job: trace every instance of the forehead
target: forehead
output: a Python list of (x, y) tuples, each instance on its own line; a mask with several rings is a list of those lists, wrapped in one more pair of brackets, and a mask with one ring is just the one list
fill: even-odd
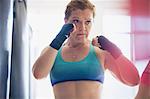
[(82, 10), (78, 9), (76, 10), (71, 12), (71, 16), (69, 17), (70, 19), (74, 18), (85, 19), (93, 19), (93, 12), (89, 9)]

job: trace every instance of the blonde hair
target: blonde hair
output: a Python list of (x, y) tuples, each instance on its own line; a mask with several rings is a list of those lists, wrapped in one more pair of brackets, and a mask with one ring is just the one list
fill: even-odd
[(93, 19), (95, 16), (95, 5), (94, 5), (88, 0), (71, 0), (68, 4), (65, 11), (65, 19), (68, 19), (70, 16), (73, 10), (74, 11), (78, 9), (82, 10), (89, 9), (93, 12)]

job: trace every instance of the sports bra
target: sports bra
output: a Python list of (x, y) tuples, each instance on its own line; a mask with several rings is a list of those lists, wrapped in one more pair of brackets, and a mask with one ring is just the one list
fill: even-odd
[(83, 59), (79, 61), (71, 62), (64, 61), (61, 55), (62, 48), (61, 47), (57, 54), (54, 64), (50, 72), (50, 78), (52, 86), (54, 86), (54, 85), (62, 82), (71, 81), (84, 81), (88, 80), (93, 81), (100, 81), (98, 82), (103, 83), (104, 81), (104, 72), (102, 66), (97, 58), (94, 48), (92, 44), (90, 44), (90, 50), (87, 56)]

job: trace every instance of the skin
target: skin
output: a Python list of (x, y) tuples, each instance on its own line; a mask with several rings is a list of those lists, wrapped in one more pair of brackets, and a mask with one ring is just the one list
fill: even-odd
[[(141, 81), (139, 85), (139, 88), (136, 96), (135, 99), (150, 99), (150, 84), (147, 84), (146, 84)], [(150, 69), (147, 68), (150, 68), (150, 64), (149, 66), (150, 62), (149, 60), (149, 64), (148, 62), (147, 66), (144, 71), (145, 71), (149, 72), (149, 73), (147, 73), (143, 76), (147, 76), (148, 77), (144, 78), (143, 77), (142, 75), (141, 80), (143, 79), (150, 79), (150, 75), (148, 74), (150, 74), (150, 70)], [(92, 43), (94, 46), (101, 47), (99, 43), (98, 44), (98, 39), (96, 36), (94, 39), (93, 37)], [(150, 80), (147, 80), (147, 83), (150, 81)], [(142, 73), (144, 74), (144, 72)]]
[[(74, 23), (74, 25), (75, 27), (73, 32), (71, 33), (69, 38), (64, 47), (63, 45), (62, 52), (62, 58), (66, 61), (79, 61), (86, 57), (89, 51), (90, 46), (90, 42), (87, 38), (91, 29), (92, 23), (92, 13), (90, 10), (86, 9), (87, 10), (79, 10), (73, 11), (71, 15), (68, 20), (65, 20), (66, 23)], [(96, 81), (68, 81), (70, 82), (66, 82), (60, 83), (54, 86), (53, 88), (55, 96), (56, 99), (100, 99), (100, 95), (99, 93), (101, 90), (102, 84)], [(100, 52), (97, 53), (103, 53), (102, 51), (95, 47), (96, 50)], [(102, 64), (104, 64), (104, 58), (102, 58), (101, 61)], [(99, 58), (104, 56), (101, 54), (101, 55), (99, 54)], [(76, 56), (76, 58), (74, 58), (71, 56)]]
[[(120, 78), (117, 74), (117, 78), (116, 75), (115, 76), (113, 72), (112, 73), (114, 77), (115, 77), (123, 83), (130, 86), (133, 86), (138, 84), (140, 80), (139, 74), (133, 63), (129, 60), (122, 54), (116, 59), (115, 58), (116, 65), (117, 63), (118, 69), (119, 71), (117, 71), (118, 74), (118, 72), (120, 73)], [(98, 38), (96, 37), (92, 39), (92, 43), (93, 45), (98, 47), (101, 48), (101, 46), (98, 42)], [(113, 71), (112, 69), (115, 69), (116, 71), (116, 67), (112, 68), (112, 66), (109, 67), (111, 68), (110, 71)], [(128, 72), (128, 73), (126, 72), (127, 70)]]
[[(66, 61), (70, 62), (79, 61), (85, 58), (87, 55), (89, 51), (90, 47), (90, 41), (88, 40), (88, 36), (90, 32), (92, 25), (93, 14), (91, 10), (87, 9), (83, 10), (78, 9), (74, 11), (73, 11), (70, 16), (69, 19), (65, 19), (65, 23), (73, 23), (74, 25), (74, 30), (71, 32), (69, 37), (65, 45), (63, 46), (62, 47), (62, 52), (61, 52), (63, 60)], [(59, 83), (53, 86), (54, 96), (55, 94), (55, 99), (100, 99), (101, 95), (102, 85), (103, 84), (97, 81), (67, 81), (69, 82), (65, 82)], [(94, 47), (95, 51), (98, 59), (101, 64), (104, 71), (107, 69), (110, 70), (115, 77), (124, 83), (129, 82), (126, 84), (133, 85), (137, 85), (139, 79), (134, 76), (139, 74), (134, 74), (133, 76), (135, 77), (134, 81), (129, 81), (131, 80), (123, 76), (126, 74), (120, 73), (120, 71), (122, 71), (119, 67), (116, 61), (109, 52), (102, 50), (95, 46)], [(40, 56), (36, 61), (33, 67), (33, 72), (34, 76), (36, 79), (40, 79), (46, 77), (49, 73), (50, 72), (56, 57), (58, 51), (53, 48), (49, 46), (43, 50), (43, 51)]]
[(141, 83), (139, 87), (138, 93), (137, 94), (135, 98), (136, 99), (150, 99), (150, 86), (144, 85), (146, 84)]
[(139, 85), (139, 89), (137, 94), (135, 98), (136, 99), (150, 99), (150, 61), (149, 61), (143, 73), (142, 72), (141, 81)]

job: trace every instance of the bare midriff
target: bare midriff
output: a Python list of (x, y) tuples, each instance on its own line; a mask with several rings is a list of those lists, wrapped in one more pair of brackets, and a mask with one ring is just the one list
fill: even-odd
[(96, 81), (69, 81), (65, 82), (59, 83), (53, 86), (54, 93), (55, 99), (100, 99), (100, 95), (102, 87), (102, 84), (100, 82)]

